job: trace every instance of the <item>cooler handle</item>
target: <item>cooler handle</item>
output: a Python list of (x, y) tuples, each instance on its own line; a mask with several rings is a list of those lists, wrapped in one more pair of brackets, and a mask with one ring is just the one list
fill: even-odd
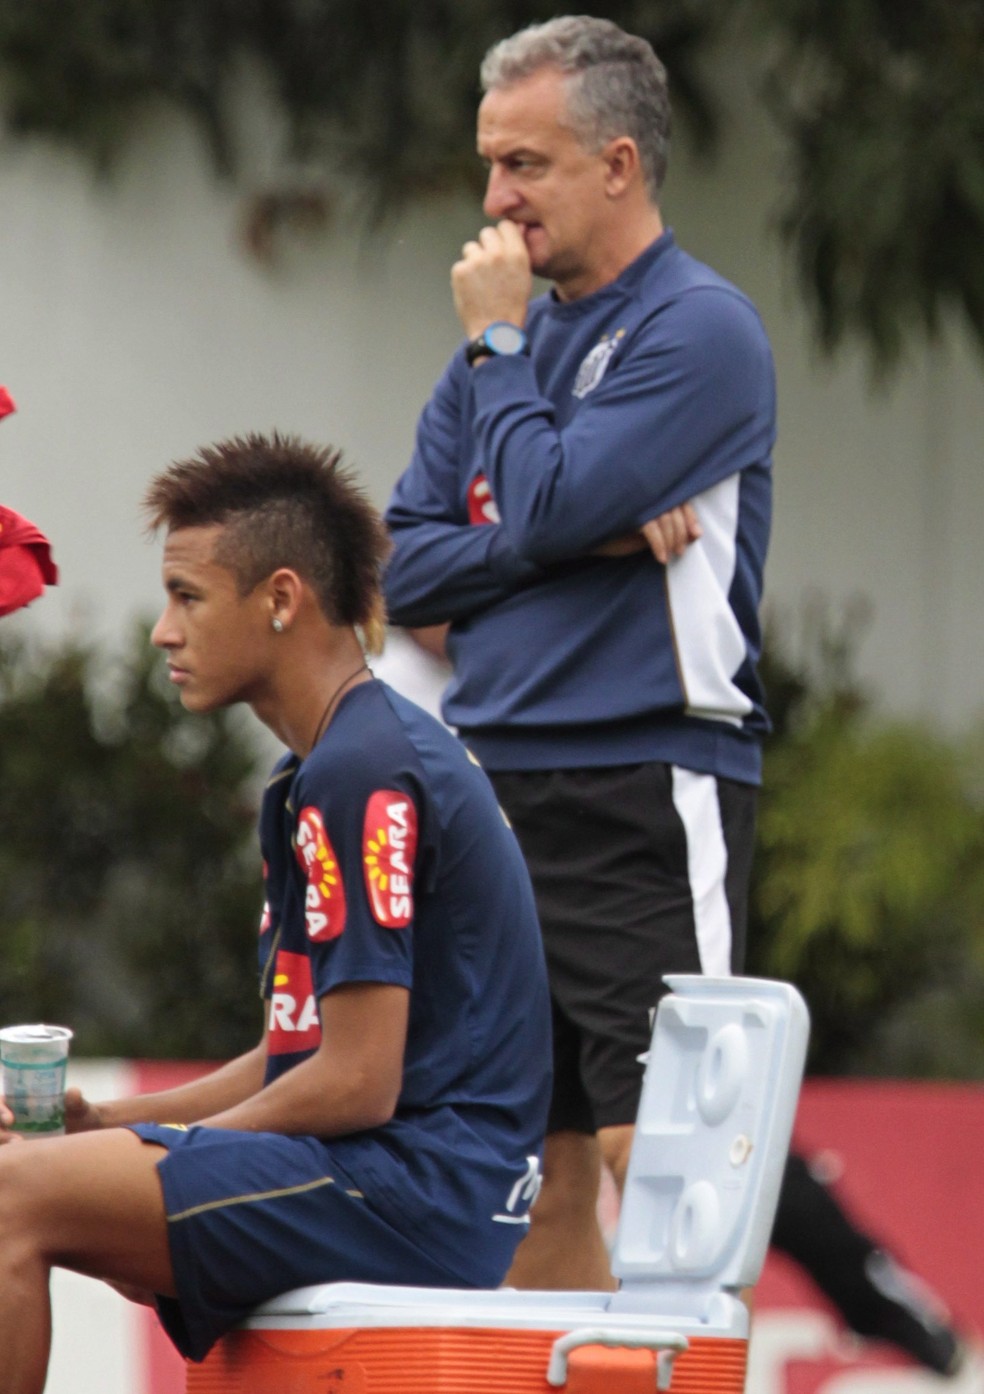
[(656, 1378), (656, 1390), (669, 1390), (671, 1383), (673, 1363), (677, 1355), (688, 1349), (688, 1340), (681, 1334), (663, 1330), (630, 1332), (599, 1327), (574, 1330), (558, 1338), (553, 1344), (546, 1374), (547, 1383), (556, 1388), (562, 1387), (567, 1381), (567, 1358), (569, 1352), (581, 1346), (598, 1345), (615, 1348), (643, 1348), (657, 1351)]

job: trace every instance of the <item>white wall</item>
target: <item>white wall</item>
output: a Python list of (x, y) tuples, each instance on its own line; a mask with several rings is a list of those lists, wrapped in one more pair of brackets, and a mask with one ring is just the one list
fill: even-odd
[[(16, 623), (46, 632), (73, 626), (103, 637), (117, 636), (130, 615), (157, 606), (157, 550), (140, 537), (136, 507), (144, 484), (167, 461), (224, 434), (274, 426), (342, 444), (381, 504), (410, 451), (415, 417), (459, 334), (448, 292), (448, 268), (481, 215), (463, 202), (419, 210), (384, 241), (366, 248), (349, 227), (318, 243), (293, 245), (273, 270), (248, 261), (235, 246), (239, 207), (232, 191), (213, 185), (202, 149), (182, 119), (157, 112), (138, 133), (113, 182), (99, 185), (72, 156), (40, 144), (0, 148), (0, 374), (21, 408), (0, 427), (0, 497), (50, 533), (64, 581)], [(776, 524), (768, 580), (768, 600), (793, 624), (804, 596), (819, 591), (837, 606), (855, 594), (870, 597), (874, 619), (861, 648), (861, 672), (890, 708), (962, 727), (984, 704), (984, 647), (976, 636), (984, 589), (976, 535), (984, 507), (982, 363), (957, 335), (947, 351), (916, 351), (913, 366), (881, 396), (871, 396), (861, 356), (851, 353), (833, 366), (817, 361), (772, 225), (781, 176), (773, 134), (749, 92), (747, 76), (728, 56), (716, 77), (730, 116), (723, 159), (707, 168), (695, 164), (682, 138), (676, 147), (663, 209), (683, 244), (737, 281), (759, 303), (777, 354), (780, 394)], [(269, 164), (269, 139), (253, 105), (252, 159), (258, 172)]]
[(28, 612), (31, 626), (81, 624), (112, 635), (131, 612), (158, 604), (158, 553), (139, 534), (138, 503), (146, 480), (171, 459), (226, 434), (276, 427), (343, 444), (381, 503), (407, 455), (415, 416), (457, 335), (446, 291), (449, 260), (470, 221), (451, 231), (446, 210), (430, 209), (376, 248), (363, 249), (352, 233), (289, 248), (282, 265), (267, 270), (246, 259), (234, 245), (240, 208), (230, 191), (213, 186), (193, 135), (176, 119), (142, 136), (111, 186), (99, 186), (70, 156), (39, 146), (0, 151), (0, 377), (18, 401), (19, 413), (4, 421), (0, 441), (0, 497), (50, 534), (64, 583)]

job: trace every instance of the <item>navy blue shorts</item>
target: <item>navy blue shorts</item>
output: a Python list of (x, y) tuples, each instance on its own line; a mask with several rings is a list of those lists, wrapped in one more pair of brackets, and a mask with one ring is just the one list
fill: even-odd
[(169, 1245), (178, 1298), (157, 1297), (158, 1314), (169, 1336), (183, 1356), (200, 1362), (219, 1337), (243, 1320), (260, 1303), (295, 1287), (344, 1280), (435, 1287), (465, 1287), (460, 1277), (447, 1271), (378, 1215), (333, 1161), (331, 1145), (309, 1137), (154, 1124), (129, 1125), (143, 1140), (169, 1149), (158, 1165), (168, 1222)]

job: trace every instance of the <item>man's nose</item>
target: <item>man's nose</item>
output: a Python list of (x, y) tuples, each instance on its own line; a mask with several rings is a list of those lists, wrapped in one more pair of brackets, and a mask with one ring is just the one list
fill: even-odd
[(483, 207), (485, 214), (494, 219), (505, 217), (515, 211), (519, 204), (520, 200), (507, 172), (493, 164), (489, 171)]
[(174, 646), (176, 641), (173, 635), (173, 626), (170, 621), (169, 606), (162, 613), (153, 627), (150, 637), (151, 643), (158, 648), (165, 649)]

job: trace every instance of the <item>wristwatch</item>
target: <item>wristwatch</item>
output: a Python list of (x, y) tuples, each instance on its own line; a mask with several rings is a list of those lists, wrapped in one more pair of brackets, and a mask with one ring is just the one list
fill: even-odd
[(468, 364), (472, 365), (480, 358), (488, 356), (509, 356), (525, 352), (527, 347), (527, 336), (519, 326), (507, 321), (496, 321), (489, 325), (484, 332), (469, 342), (465, 356)]

